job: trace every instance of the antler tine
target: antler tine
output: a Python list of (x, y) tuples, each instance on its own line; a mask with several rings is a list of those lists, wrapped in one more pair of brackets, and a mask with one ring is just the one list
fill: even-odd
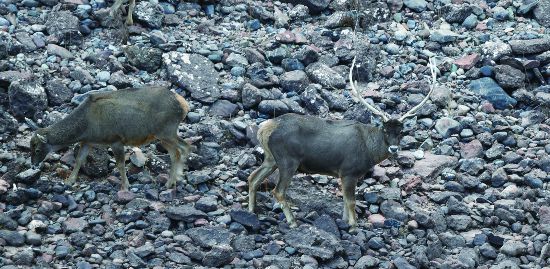
[(356, 58), (357, 57), (354, 57), (351, 68), (349, 74), (350, 85), (351, 87), (352, 92), (359, 100), (364, 106), (374, 114), (380, 116), (383, 120), (385, 122), (389, 120), (389, 116), (383, 112), (379, 110), (367, 102), (361, 95), (357, 89), (357, 84), (353, 80), (352, 73), (355, 66)]
[(400, 116), (399, 121), (402, 121), (409, 117), (413, 116), (417, 110), (425, 104), (428, 100), (430, 96), (433, 92), (435, 88), (436, 80), (436, 66), (435, 62), (432, 57), (429, 60), (429, 65), (431, 73), (432, 80), (432, 84), (431, 84), (429, 93), (426, 96), (421, 102), (406, 113), (401, 117)]

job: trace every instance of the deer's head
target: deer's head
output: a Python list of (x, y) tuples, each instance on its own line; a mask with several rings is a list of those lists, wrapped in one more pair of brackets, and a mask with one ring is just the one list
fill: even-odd
[(402, 136), (403, 124), (404, 120), (415, 115), (416, 111), (427, 102), (435, 87), (436, 79), (436, 68), (435, 63), (431, 58), (429, 64), (431, 73), (432, 83), (429, 92), (421, 102), (399, 118), (393, 118), (385, 112), (378, 109), (366, 101), (359, 92), (358, 89), (357, 82), (353, 80), (352, 72), (355, 66), (356, 58), (354, 56), (349, 74), (349, 79), (350, 81), (352, 94), (370, 111), (381, 118), (382, 122), (381, 128), (384, 135), (384, 140), (388, 147), (389, 153), (394, 154), (399, 151), (399, 143)]

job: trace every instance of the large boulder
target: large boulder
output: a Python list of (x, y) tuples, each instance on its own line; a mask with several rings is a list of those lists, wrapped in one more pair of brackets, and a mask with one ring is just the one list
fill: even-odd
[(183, 88), (190, 92), (192, 98), (204, 103), (213, 103), (220, 98), (220, 90), (218, 86), (219, 74), (215, 69), (213, 63), (204, 56), (197, 54), (191, 54), (172, 51), (162, 55), (164, 66), (167, 72), (169, 80), (178, 86)]
[(550, 0), (540, 0), (535, 8), (533, 12), (534, 16), (539, 23), (540, 24), (546, 27), (550, 27)]
[(34, 118), (36, 113), (44, 111), (47, 107), (47, 95), (45, 89), (35, 81), (15, 81), (8, 87), (8, 92), (10, 108), (14, 116), (24, 118), (22, 117)]
[(153, 72), (157, 71), (160, 67), (162, 63), (162, 50), (155, 48), (146, 48), (138, 46), (129, 46), (124, 49), (124, 51), (129, 63), (138, 68), (149, 72)]
[(82, 36), (79, 30), (80, 24), (79, 19), (75, 16), (69, 11), (53, 11), (55, 12), (50, 12), (45, 25), (48, 33), (56, 38), (63, 44), (69, 45), (74, 44), (78, 44), (82, 41)]

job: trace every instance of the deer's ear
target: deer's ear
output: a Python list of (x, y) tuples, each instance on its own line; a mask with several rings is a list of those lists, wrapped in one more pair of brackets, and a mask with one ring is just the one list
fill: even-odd
[(47, 143), (47, 138), (45, 136), (38, 134), (36, 134), (37, 138), (43, 143)]

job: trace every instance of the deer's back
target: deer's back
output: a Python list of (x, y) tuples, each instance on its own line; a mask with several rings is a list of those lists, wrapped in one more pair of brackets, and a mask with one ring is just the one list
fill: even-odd
[(312, 116), (308, 116), (293, 114), (286, 114), (276, 119), (277, 123), (277, 127), (270, 136), (269, 145), (274, 157), (277, 162), (291, 158), (300, 163), (299, 171), (307, 173), (315, 173), (339, 176), (342, 171), (347, 171), (351, 173), (363, 173), (363, 168), (365, 161), (363, 152), (367, 151), (364, 139), (367, 130), (366, 125), (354, 121), (342, 120), (327, 120)]
[(157, 136), (163, 134), (167, 135), (171, 132), (176, 132), (179, 122), (183, 119), (182, 115), (186, 113), (177, 99), (174, 93), (165, 88), (144, 88), (133, 90), (123, 90), (107, 93), (103, 93), (97, 96), (92, 96), (88, 101), (84, 110), (85, 118), (87, 122), (88, 137), (86, 139), (90, 142), (94, 142), (111, 143), (117, 141), (121, 141), (125, 144), (138, 145), (146, 143), (152, 140)]

